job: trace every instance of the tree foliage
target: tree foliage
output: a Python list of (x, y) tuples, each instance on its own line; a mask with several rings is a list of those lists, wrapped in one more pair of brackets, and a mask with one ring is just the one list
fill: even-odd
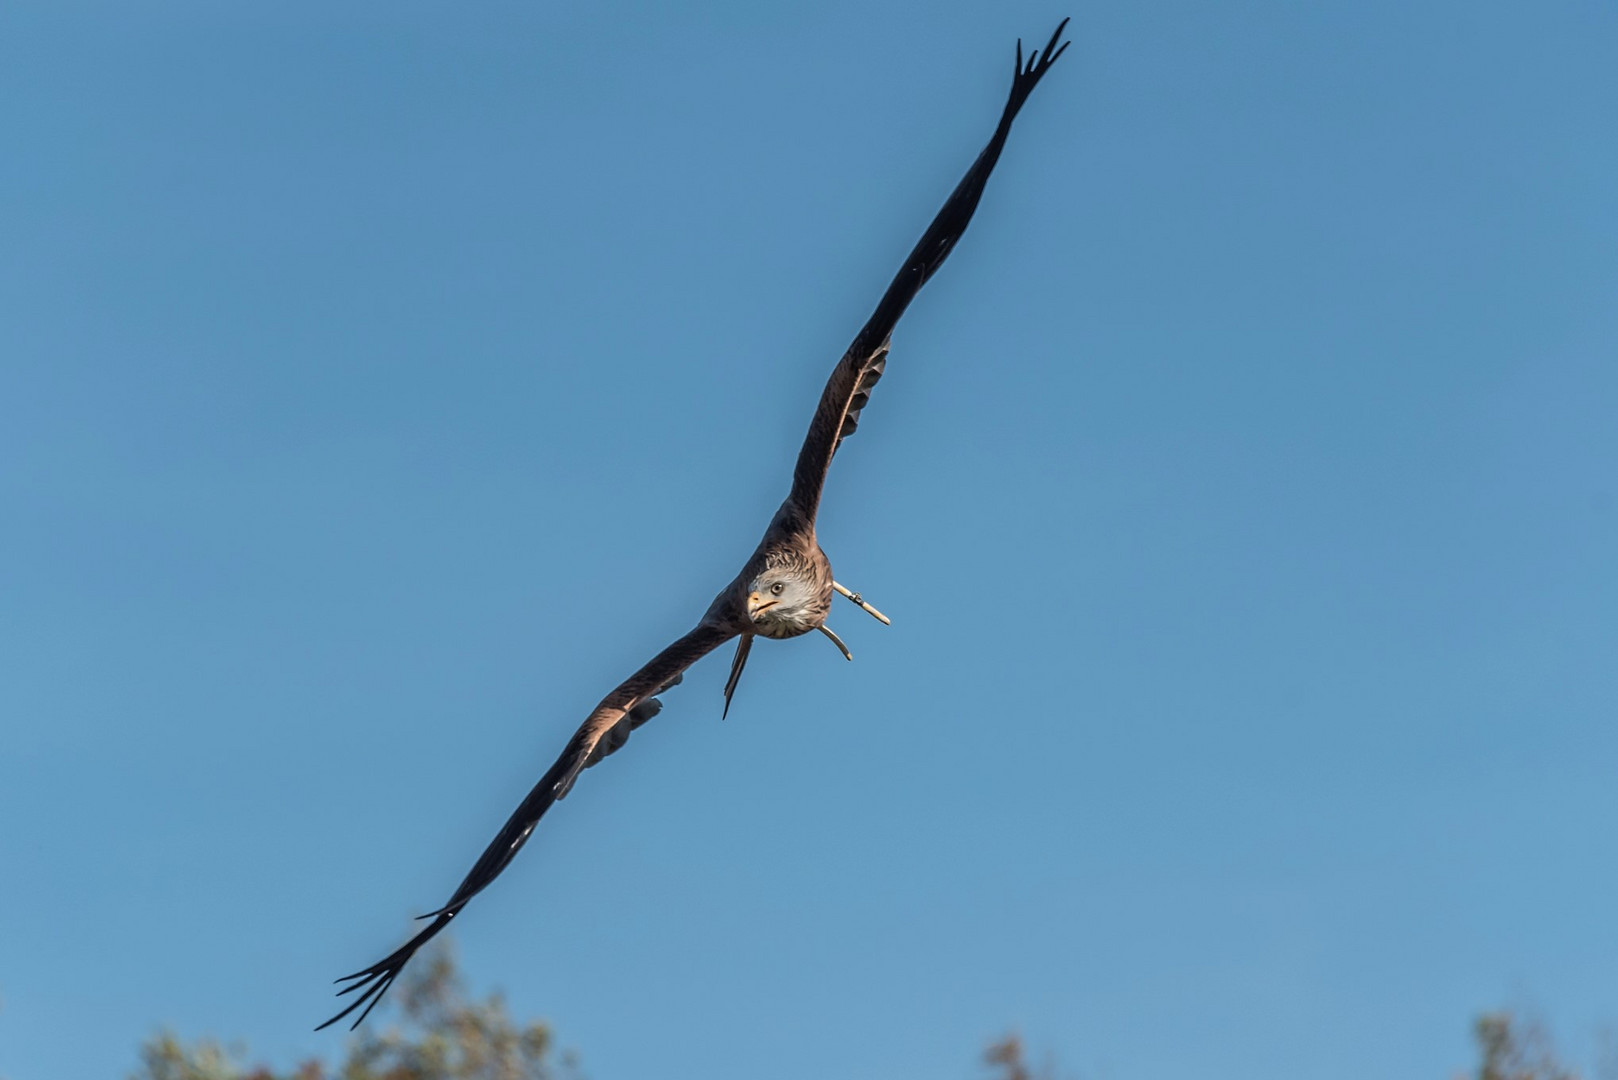
[(984, 1063), (997, 1072), (996, 1080), (1032, 1080), (1032, 1074), (1025, 1062), (1023, 1045), (1020, 1037), (1014, 1032), (992, 1043), (984, 1052)]
[(994, 1073), (993, 1080), (1057, 1080), (1056, 1068), (1049, 1058), (1037, 1070), (1028, 1063), (1026, 1049), (1019, 1034), (1012, 1032), (990, 1044), (984, 1052), (983, 1061)]
[(556, 1054), (551, 1028), (541, 1021), (513, 1022), (498, 992), (478, 1001), (467, 996), (451, 949), (446, 944), (422, 956), (400, 981), (385, 1009), (396, 1009), (400, 1023), (368, 1028), (351, 1043), (342, 1062), (334, 1066), (318, 1060), (307, 1061), (289, 1072), (279, 1073), (266, 1066), (247, 1066), (245, 1049), (205, 1038), (188, 1045), (170, 1032), (161, 1032), (140, 1048), (141, 1067), (129, 1080), (566, 1080), (578, 1074), (571, 1054)]
[[(384, 1026), (372, 1025), (350, 1043), (340, 1065), (312, 1059), (284, 1073), (263, 1065), (248, 1066), (246, 1048), (206, 1038), (187, 1044), (168, 1031), (158, 1033), (140, 1048), (140, 1067), (128, 1080), (578, 1080), (577, 1064), (572, 1055), (557, 1052), (550, 1027), (541, 1021), (514, 1022), (498, 992), (479, 1000), (468, 997), (451, 948), (446, 943), (420, 957), (378, 1011), (379, 1020), (396, 1013), (396, 1022)], [(1474, 1080), (1581, 1080), (1581, 1073), (1560, 1061), (1545, 1025), (1532, 1014), (1502, 1010), (1479, 1015), (1473, 1028), (1478, 1057)], [(989, 1044), (982, 1059), (995, 1080), (1055, 1080), (1055, 1067), (1048, 1062), (1037, 1069), (1029, 1064), (1022, 1039), (1014, 1032)], [(1617, 1058), (1596, 1069), (1597, 1080), (1618, 1080)]]
[(1579, 1080), (1579, 1073), (1560, 1064), (1544, 1025), (1535, 1018), (1519, 1016), (1509, 1011), (1499, 1011), (1481, 1015), (1474, 1023), (1474, 1036), (1481, 1056), (1476, 1080)]

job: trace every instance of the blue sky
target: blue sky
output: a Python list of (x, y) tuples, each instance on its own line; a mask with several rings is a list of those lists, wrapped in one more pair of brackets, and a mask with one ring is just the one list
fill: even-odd
[(819, 637), (757, 649), (728, 721), (718, 719), (725, 660), (699, 666), (625, 752), (589, 776), (457, 927), (472, 981), (553, 1022), (597, 1080), (694, 1073), (724, 1080), (971, 1076), (982, 1043), (1010, 1027), (1085, 1076), (1445, 1077), (1470, 1061), (1470, 1017), (1503, 1001), (1535, 1001), (1576, 1057), (1618, 1016), (1618, 479), (1618, 140), (1618, 13), (1604, 3), (1295, 3), (654, 5), (69, 3), (12, 3), (0, 17), (0, 330), (0, 1073), (13, 1080), (122, 1076), (154, 1027), (243, 1039), (272, 1062), (339, 1053), (328, 980), (374, 959), (439, 902), (599, 695), (695, 620), (774, 511), (820, 384), (908, 248), (993, 128), (1018, 35), (1040, 41), (1068, 13), (1074, 45), (1025, 110), (970, 232), (900, 325), (887, 376), (832, 472), (820, 533), (840, 577), (894, 617), (886, 629), (845, 605), (833, 622), (858, 657), (848, 665)]

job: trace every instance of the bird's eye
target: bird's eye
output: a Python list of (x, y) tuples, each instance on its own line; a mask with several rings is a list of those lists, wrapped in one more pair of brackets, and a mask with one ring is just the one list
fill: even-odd
[(779, 596), (784, 590), (784, 583), (778, 581), (771, 586), (770, 590), (773, 595)]

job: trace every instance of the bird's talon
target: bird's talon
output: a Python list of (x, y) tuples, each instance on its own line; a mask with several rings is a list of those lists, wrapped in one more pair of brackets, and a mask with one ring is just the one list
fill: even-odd
[(846, 660), (852, 661), (853, 657), (851, 652), (843, 641), (835, 633), (825, 626), (821, 625), (817, 629), (832, 641), (844, 656)]

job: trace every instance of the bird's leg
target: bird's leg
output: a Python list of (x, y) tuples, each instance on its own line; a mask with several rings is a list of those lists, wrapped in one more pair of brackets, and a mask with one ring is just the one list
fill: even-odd
[(860, 594), (849, 590), (840, 584), (834, 581), (833, 588), (838, 592), (884, 624), (891, 625), (891, 620), (879, 611), (864, 601)]
[(847, 660), (852, 661), (853, 657), (851, 652), (837, 634), (822, 624), (818, 629), (833, 642), (842, 653)]

